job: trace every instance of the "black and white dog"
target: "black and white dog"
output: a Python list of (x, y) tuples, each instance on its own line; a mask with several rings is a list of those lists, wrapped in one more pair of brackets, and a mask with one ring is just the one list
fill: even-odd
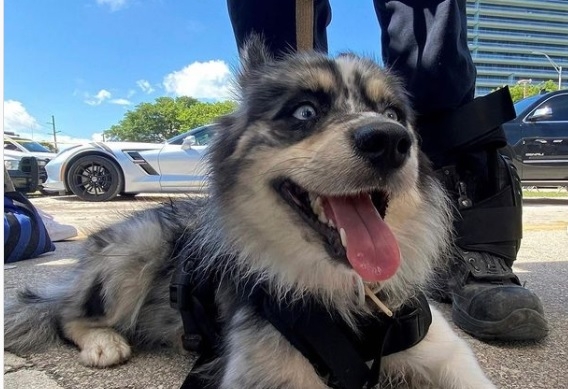
[[(340, 316), (356, 333), (359, 318), (379, 314), (377, 306), (365, 297), (365, 290), (372, 289), (386, 306), (395, 312), (418, 295), (450, 248), (452, 222), (448, 199), (419, 148), (408, 99), (398, 80), (371, 60), (348, 54), (332, 59), (318, 53), (303, 53), (276, 60), (267, 55), (261, 40), (253, 37), (242, 54), (243, 65), (238, 79), (241, 101), (235, 112), (220, 119), (208, 154), (210, 193), (208, 197), (175, 202), (142, 212), (89, 236), (71, 282), (36, 292), (22, 291), (18, 300), (5, 305), (5, 345), (10, 352), (25, 353), (53, 343), (61, 335), (79, 346), (81, 362), (88, 366), (105, 367), (126, 361), (131, 355), (130, 345), (178, 344), (182, 330), (180, 314), (169, 306), (169, 283), (177, 263), (189, 255), (201, 257), (199, 271), (215, 273), (221, 279), (215, 294), (223, 325), (223, 353), (205, 368), (217, 388), (327, 388), (329, 383), (299, 351), (238, 295), (239, 278), (262, 284), (277, 301), (315, 301)], [(383, 358), (381, 368), (384, 381), (408, 386), (464, 389), (492, 388), (467, 344), (456, 335), (438, 311), (432, 307), (432, 323), (426, 337), (415, 346)]]

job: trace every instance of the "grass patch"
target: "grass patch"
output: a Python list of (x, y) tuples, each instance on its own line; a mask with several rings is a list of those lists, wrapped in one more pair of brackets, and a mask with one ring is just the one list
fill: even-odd
[(523, 197), (526, 198), (568, 198), (568, 190), (564, 189), (531, 189), (529, 190), (523, 190)]

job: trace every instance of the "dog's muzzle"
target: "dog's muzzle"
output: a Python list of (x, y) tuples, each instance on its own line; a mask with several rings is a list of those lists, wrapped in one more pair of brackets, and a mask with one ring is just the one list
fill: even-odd
[(356, 193), (349, 195), (326, 195), (319, 193), (309, 192), (289, 179), (281, 179), (274, 182), (274, 188), (290, 207), (295, 210), (304, 221), (323, 238), (324, 245), (331, 259), (338, 259), (352, 268), (366, 281), (383, 281), (393, 276), (400, 264), (400, 251), (395, 236), (383, 219), (388, 205), (388, 196), (387, 192), (377, 191)]

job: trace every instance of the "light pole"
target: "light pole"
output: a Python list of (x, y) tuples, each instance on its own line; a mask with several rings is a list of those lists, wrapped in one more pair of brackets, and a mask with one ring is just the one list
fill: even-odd
[(560, 90), (562, 85), (562, 66), (559, 65), (554, 62), (546, 53), (539, 51), (533, 51), (532, 54), (540, 54), (545, 56), (554, 68), (558, 73), (558, 90)]
[(532, 79), (522, 79), (517, 81), (517, 84), (522, 85), (523, 85), (523, 98), (527, 98), (526, 93), (527, 84), (531, 84), (532, 83)]

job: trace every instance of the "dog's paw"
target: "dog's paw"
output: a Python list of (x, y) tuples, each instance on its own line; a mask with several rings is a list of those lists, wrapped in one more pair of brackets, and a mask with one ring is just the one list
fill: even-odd
[(81, 363), (87, 366), (103, 368), (124, 362), (129, 359), (131, 353), (131, 349), (125, 338), (111, 329), (97, 329), (90, 331), (84, 340), (83, 347), (80, 354)]

